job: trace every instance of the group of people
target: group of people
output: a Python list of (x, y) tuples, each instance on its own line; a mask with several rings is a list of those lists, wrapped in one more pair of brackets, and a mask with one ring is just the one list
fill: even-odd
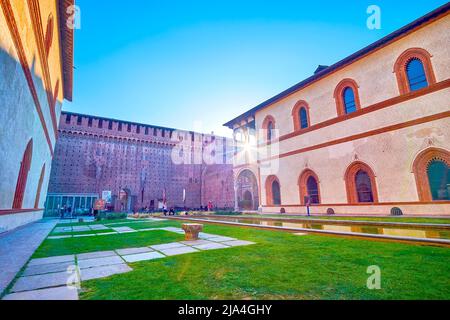
[(66, 216), (67, 215), (71, 217), (72, 215), (72, 207), (70, 206), (65, 205), (61, 208), (59, 208), (59, 215), (61, 219), (64, 219)]

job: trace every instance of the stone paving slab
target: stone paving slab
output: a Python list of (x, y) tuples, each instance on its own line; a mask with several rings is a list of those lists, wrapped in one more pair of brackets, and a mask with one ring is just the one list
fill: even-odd
[(165, 244), (149, 246), (153, 249), (159, 251), (169, 249), (182, 247), (186, 247), (186, 245), (178, 242), (173, 242), (175, 243), (171, 243)]
[(167, 231), (161, 228), (146, 228), (144, 229), (138, 229), (135, 231), (141, 232), (154, 231), (158, 230), (162, 230)]
[(164, 230), (177, 233), (183, 234), (185, 233), (183, 229), (174, 227), (163, 227), (165, 228), (161, 228), (161, 230)]
[(122, 233), (126, 233), (137, 232), (136, 230), (129, 227), (112, 227), (114, 228), (110, 228), (117, 232)]
[(154, 250), (148, 247), (144, 247), (140, 248), (134, 248), (120, 249), (116, 250), (117, 254), (122, 255), (120, 256), (129, 255), (137, 254), (141, 253), (145, 253), (154, 251)]
[(25, 270), (21, 276), (23, 277), (26, 276), (38, 275), (52, 273), (67, 271), (69, 267), (73, 266), (76, 264), (72, 261), (70, 262), (63, 262), (59, 263), (51, 264), (28, 266)]
[(193, 246), (207, 244), (213, 243), (211, 241), (207, 240), (196, 240), (192, 241), (181, 241), (180, 243), (190, 246)]
[(78, 262), (78, 265), (80, 269), (85, 269), (94, 267), (107, 266), (118, 264), (122, 264), (125, 262), (118, 256), (110, 256), (112, 257), (95, 258), (97, 259), (82, 260)]
[(72, 238), (72, 235), (68, 235), (64, 236), (51, 236), (46, 239), (48, 240), (57, 240), (61, 239)]
[(75, 255), (67, 255), (63, 256), (59, 256), (44, 258), (40, 258), (31, 260), (28, 265), (29, 266), (41, 265), (59, 263), (66, 262), (70, 262), (74, 263), (75, 259)]
[(219, 236), (212, 234), (204, 233), (200, 232), (202, 233), (199, 233), (199, 238), (202, 239), (206, 239), (206, 240), (210, 238), (215, 238)]
[(152, 251), (154, 252), (143, 253), (131, 255), (128, 255), (121, 257), (126, 260), (125, 261), (130, 263), (144, 261), (152, 260), (166, 257), (164, 255), (158, 252), (156, 252)]
[(100, 224), (101, 225), (91, 225), (88, 227), (92, 230), (108, 230), (109, 228), (105, 226)]
[(72, 232), (72, 227), (58, 227), (53, 230), (53, 233), (61, 233)]
[(61, 286), (65, 286), (69, 280), (78, 280), (78, 276), (77, 273), (60, 272), (58, 273), (54, 273), (24, 277), (19, 278), (12, 288), (11, 292), (15, 293), (16, 292), (29, 291), (46, 288)]
[(61, 287), (45, 289), (23, 292), (10, 294), (4, 297), (3, 300), (9, 300), (32, 301), (38, 300), (41, 301), (61, 301), (65, 300), (69, 301), (74, 300), (79, 300), (78, 291), (74, 288), (69, 288), (64, 286)]
[(73, 232), (79, 232), (90, 231), (90, 228), (87, 226), (73, 226), (72, 229)]
[(213, 237), (208, 239), (209, 241), (220, 242), (231, 241), (238, 240), (235, 238), (227, 237), (217, 236), (219, 237)]
[(81, 270), (80, 272), (82, 281), (86, 281), (96, 279), (105, 278), (113, 275), (125, 273), (132, 271), (133, 269), (123, 262), (122, 264), (111, 265), (107, 266), (103, 266), (86, 269)]
[(213, 243), (198, 245), (193, 247), (200, 250), (214, 250), (219, 249), (230, 248), (227, 246), (219, 243), (215, 243), (211, 242)]
[(35, 251), (41, 244), (56, 225), (58, 220), (54, 219), (46, 219), (21, 227), (8, 233), (0, 234), (0, 294), (4, 291), (24, 266)]
[(197, 252), (199, 251), (191, 247), (178, 247), (180, 248), (175, 248), (163, 250), (161, 250), (162, 253), (167, 256), (172, 256), (185, 254), (190, 253)]
[(242, 246), (246, 246), (256, 244), (253, 242), (241, 240), (234, 240), (232, 241), (228, 241), (222, 242), (222, 244), (233, 247)]
[(114, 235), (119, 233), (117, 232), (109, 232), (105, 233), (99, 233), (95, 235), (97, 236), (101, 236)]
[(117, 254), (113, 251), (102, 251), (98, 252), (95, 252), (80, 254), (77, 255), (77, 259), (78, 261), (82, 260), (86, 260), (91, 259), (108, 257), (113, 256), (117, 256)]

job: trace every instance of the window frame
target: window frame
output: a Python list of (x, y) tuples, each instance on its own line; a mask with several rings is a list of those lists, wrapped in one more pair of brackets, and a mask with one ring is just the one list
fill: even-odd
[[(310, 109), (309, 105), (306, 101), (302, 100), (299, 100), (295, 105), (292, 111), (292, 114), (294, 126), (294, 131), (300, 131), (305, 130), (311, 127), (310, 113)], [(301, 109), (305, 109), (306, 115), (307, 124), (308, 124), (306, 128), (302, 128), (301, 124), (300, 113)]]
[[(359, 87), (356, 81), (352, 79), (348, 78), (341, 81), (336, 87), (334, 94), (336, 105), (337, 112), (338, 116), (346, 116), (352, 114), (361, 110), (361, 103), (359, 93)], [(349, 88), (353, 90), (355, 101), (356, 110), (351, 113), (346, 113), (346, 106), (344, 97), (344, 93), (347, 88)]]
[(432, 56), (427, 50), (420, 48), (410, 48), (402, 53), (395, 62), (394, 67), (394, 73), (396, 74), (399, 92), (402, 95), (418, 91), (425, 89), (424, 88), (414, 91), (413, 92), (410, 88), (408, 76), (406, 70), (408, 64), (411, 60), (416, 59), (421, 61), (424, 69), (426, 78), (428, 83), (428, 87), (437, 83), (431, 60)]

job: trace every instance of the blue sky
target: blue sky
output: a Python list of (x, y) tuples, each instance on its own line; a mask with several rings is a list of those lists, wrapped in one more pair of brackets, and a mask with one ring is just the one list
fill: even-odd
[[(65, 105), (65, 110), (163, 126), (227, 135), (231, 133), (222, 124), (311, 75), (319, 64), (329, 65), (334, 63), (447, 2), (436, 0), (418, 1), (390, 0), (320, 1), (248, 1), (222, 0), (207, 1), (131, 0), (124, 2), (104, 0), (76, 0), (81, 12), (81, 29), (76, 31), (75, 48), (74, 101)], [(382, 30), (370, 30), (366, 27), (367, 7), (373, 4), (381, 8)]]

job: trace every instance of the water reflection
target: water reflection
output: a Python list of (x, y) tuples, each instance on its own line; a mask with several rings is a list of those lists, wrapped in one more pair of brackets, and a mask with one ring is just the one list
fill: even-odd
[[(450, 239), (450, 232), (445, 230), (433, 229), (420, 229), (420, 227), (415, 227), (414, 229), (387, 227), (383, 227), (364, 225), (357, 225), (359, 226), (341, 224), (341, 225), (334, 224), (304, 223), (300, 223), (280, 221), (271, 221), (256, 219), (242, 219), (236, 218), (228, 219), (228, 218), (224, 220), (239, 223), (266, 226), (272, 226), (288, 228), (294, 228), (331, 231), (351, 233), (356, 233), (395, 236), (418, 238), (443, 239)], [(221, 219), (208, 217), (201, 219), (216, 221), (221, 220)]]

